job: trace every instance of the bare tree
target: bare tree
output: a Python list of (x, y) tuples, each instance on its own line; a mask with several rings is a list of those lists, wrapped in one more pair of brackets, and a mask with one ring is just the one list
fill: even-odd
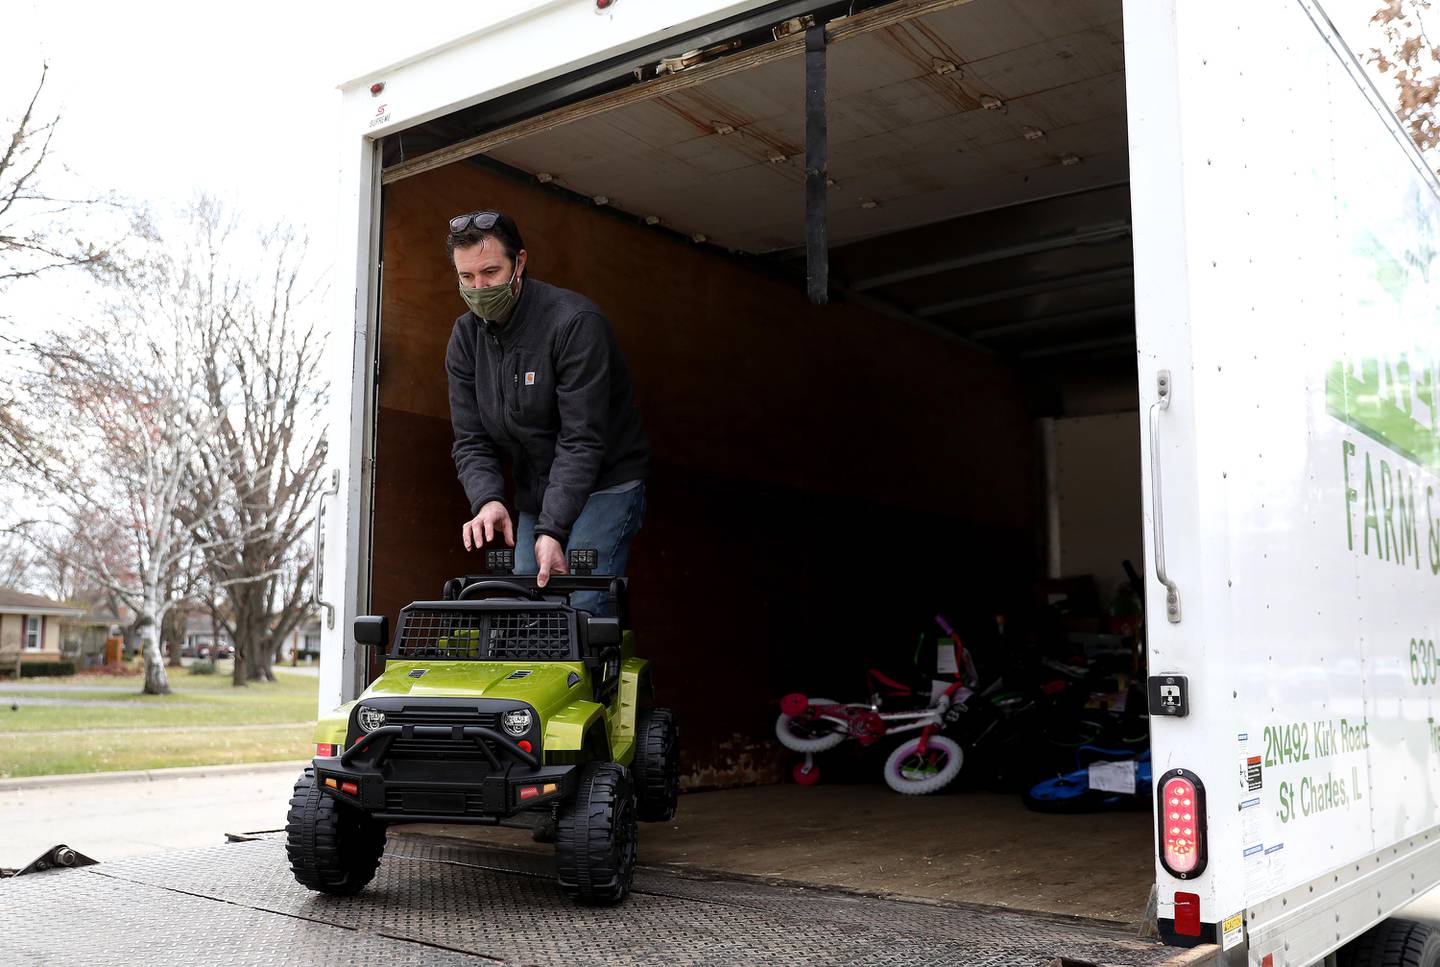
[[(197, 507), (214, 492), (228, 495), (221, 513), (210, 515), (200, 529), (205, 536), (207, 569), (213, 585), (224, 590), (225, 606), (211, 609), (216, 621), (224, 623), (236, 647), (234, 683), (273, 678), (272, 665), (282, 642), (309, 613), (307, 590), (313, 563), (303, 541), (311, 525), (327, 451), (322, 419), (325, 395), (317, 294), (304, 285), (304, 244), (286, 231), (274, 231), (258, 239), (258, 254), (266, 271), (252, 282), (228, 287), (225, 301), (206, 317), (211, 325), (203, 332), (201, 360), (207, 409), (204, 418), (217, 428), (198, 455), (198, 472), (193, 482)], [(203, 204), (197, 208), (197, 236), (216, 264), (228, 264), (224, 254), (233, 242), (217, 207)]]
[(39, 555), (35, 548), (23, 540), (7, 535), (0, 542), (0, 586), (20, 590), (31, 590), (35, 574), (35, 567)]
[[(46, 188), (44, 176), (55, 165), (51, 155), (52, 140), (61, 118), (45, 113), (40, 106), (49, 67), (45, 66), (24, 108), (0, 128), (0, 293), (18, 280), (29, 279), (60, 269), (80, 267), (102, 274), (112, 267), (109, 251), (83, 239), (86, 233), (76, 226), (78, 214), (112, 202), (102, 198), (67, 198)], [(25, 426), (15, 413), (15, 397), (10, 379), (0, 374), (0, 440), (9, 437), (16, 443)], [(9, 319), (0, 311), (0, 364), (28, 348)]]
[(13, 126), (0, 158), (0, 287), (19, 278), (32, 277), (57, 268), (79, 266), (99, 267), (107, 261), (108, 252), (82, 240), (64, 227), (66, 214), (76, 207), (93, 204), (95, 199), (79, 200), (56, 197), (43, 187), (40, 178), (50, 156), (51, 141), (59, 121), (59, 116), (42, 117), (37, 110), (49, 69), (46, 65), (25, 108)]
[(1378, 28), (1382, 43), (1370, 51), (1370, 60), (1382, 74), (1394, 81), (1396, 96), (1396, 113), (1417, 146), (1435, 161), (1432, 153), (1440, 144), (1440, 119), (1436, 116), (1437, 101), (1440, 97), (1440, 49), (1427, 32), (1426, 17), (1432, 10), (1432, 0), (1388, 0), (1370, 19)]
[(176, 602), (168, 592), (180, 567), (200, 548), (199, 524), (216, 506), (181, 514), (182, 503), (192, 497), (186, 486), (199, 443), (197, 433), (203, 420), (201, 402), (196, 396), (195, 354), (183, 327), (155, 336), (136, 319), (117, 311), (106, 328), (84, 330), (77, 340), (51, 339), (38, 348), (44, 375), (29, 382), (28, 440), (45, 440), (44, 446), (28, 445), (20, 454), (33, 479), (44, 486), (52, 517), (24, 528), (27, 537), (49, 555), (82, 570), (134, 614), (145, 662), (144, 692), (162, 695), (170, 691), (158, 637), (162, 623)]
[(147, 693), (169, 691), (159, 640), (167, 637), (178, 652), (177, 605), (202, 599), (228, 627), (237, 648), (235, 684), (273, 676), (270, 669), (279, 644), (306, 615), (305, 592), (312, 564), (302, 552), (326, 454), (322, 415), (325, 394), (317, 301), (302, 282), (303, 245), (286, 232), (272, 232), (252, 242), (240, 237), (217, 203), (201, 198), (171, 241), (142, 223), (143, 254), (128, 258), (112, 279), (112, 301), (103, 324), (67, 338), (48, 338), (30, 346), (39, 371), (25, 386), (22, 433), (0, 438), (0, 447), (36, 492), (43, 494), (48, 512), (22, 529), (32, 544), (84, 573), (133, 614), (145, 659)]

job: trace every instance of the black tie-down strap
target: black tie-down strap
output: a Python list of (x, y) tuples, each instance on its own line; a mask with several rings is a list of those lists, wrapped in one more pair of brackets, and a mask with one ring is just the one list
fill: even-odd
[(818, 305), (828, 304), (828, 243), (827, 220), (828, 138), (826, 111), (827, 93), (826, 64), (826, 37), (824, 24), (817, 24), (806, 31), (805, 71), (806, 161), (806, 221), (807, 289), (810, 301)]

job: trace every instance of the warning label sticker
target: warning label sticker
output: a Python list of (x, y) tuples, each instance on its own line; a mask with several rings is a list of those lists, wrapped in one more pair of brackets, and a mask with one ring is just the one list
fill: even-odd
[(1257, 755), (1246, 757), (1245, 764), (1245, 782), (1246, 790), (1250, 792), (1260, 791), (1262, 787), (1262, 757)]
[(1221, 927), (1222, 937), (1222, 949), (1230, 949), (1244, 940), (1243, 925), (1243, 915), (1238, 913), (1224, 920)]

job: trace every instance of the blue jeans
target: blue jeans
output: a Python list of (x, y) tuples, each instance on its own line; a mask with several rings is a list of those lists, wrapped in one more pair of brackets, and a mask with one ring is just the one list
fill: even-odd
[[(623, 575), (631, 544), (641, 525), (645, 509), (645, 487), (644, 483), (620, 494), (592, 494), (573, 525), (566, 549), (567, 559), (570, 549), (594, 549), (599, 553), (595, 574)], [(521, 511), (518, 515), (515, 554), (515, 573), (528, 575), (538, 573), (535, 552), (535, 514)], [(571, 606), (599, 616), (613, 616), (613, 606), (608, 593), (585, 591), (571, 595)]]

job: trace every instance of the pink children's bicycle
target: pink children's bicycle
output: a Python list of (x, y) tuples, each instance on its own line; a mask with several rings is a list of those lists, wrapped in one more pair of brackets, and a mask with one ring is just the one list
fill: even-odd
[[(964, 749), (941, 731), (956, 720), (973, 694), (976, 673), (959, 637), (943, 618), (935, 619), (954, 641), (957, 673), (954, 681), (935, 681), (924, 707), (916, 704), (923, 694), (873, 668), (866, 672), (870, 703), (839, 703), (829, 699), (792, 693), (781, 699), (775, 734), (782, 745), (805, 756), (791, 771), (797, 784), (813, 785), (821, 775), (814, 754), (836, 748), (850, 737), (866, 747), (888, 736), (913, 732), (919, 734), (900, 743), (885, 760), (884, 778), (893, 791), (914, 795), (936, 792), (954, 780), (963, 767)], [(886, 700), (908, 704), (909, 708), (894, 711), (885, 709)]]

